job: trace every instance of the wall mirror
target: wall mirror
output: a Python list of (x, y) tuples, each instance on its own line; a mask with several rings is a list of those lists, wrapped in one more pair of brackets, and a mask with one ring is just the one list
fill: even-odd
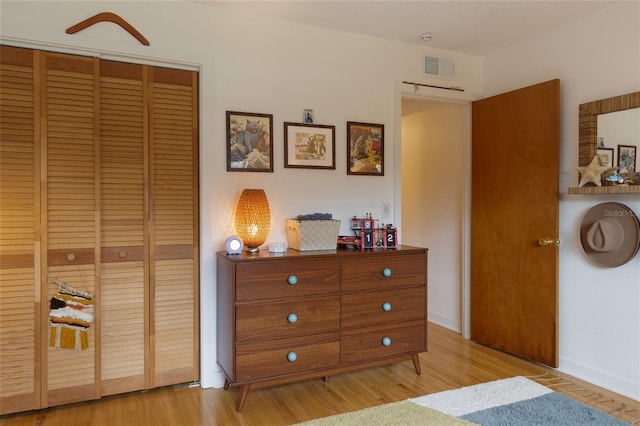
[[(607, 114), (636, 108), (640, 108), (640, 91), (627, 94), (599, 100), (579, 105), (579, 166), (585, 166), (589, 164), (597, 153), (598, 145), (598, 115)], [(630, 191), (621, 187), (593, 188), (588, 187), (578, 188), (570, 188), (569, 193), (630, 192), (640, 192), (640, 186), (634, 186)]]
[(633, 108), (625, 110), (610, 113), (597, 115), (597, 151), (599, 156), (605, 154), (601, 158), (601, 164), (606, 165), (617, 166), (620, 174), (626, 173), (632, 175), (640, 171), (637, 154), (640, 153), (640, 108)]
[(590, 163), (597, 152), (597, 141), (598, 131), (597, 127), (598, 119), (598, 115), (604, 114), (636, 108), (640, 108), (640, 91), (628, 94), (609, 98), (582, 104), (579, 107), (579, 166), (585, 166)]

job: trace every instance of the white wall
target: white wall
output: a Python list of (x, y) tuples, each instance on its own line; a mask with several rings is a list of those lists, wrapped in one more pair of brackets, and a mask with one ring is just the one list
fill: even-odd
[(640, 2), (632, 1), (615, 4), (601, 11), (519, 45), (484, 58), (484, 94), (491, 95), (556, 78), (561, 80), (561, 154), (560, 259), (560, 370), (634, 398), (640, 401), (640, 255), (624, 265), (616, 268), (603, 268), (590, 263), (582, 252), (579, 235), (579, 226), (586, 211), (594, 205), (608, 201), (624, 203), (640, 216), (640, 195), (567, 195), (568, 186), (578, 186), (578, 104), (640, 90)]
[(462, 331), (462, 315), (461, 310), (463, 259), (463, 229), (465, 181), (470, 151), (468, 126), (463, 125), (470, 121), (470, 107), (461, 104), (443, 103), (439, 106), (402, 117), (402, 209), (401, 218), (404, 231), (403, 239), (406, 244), (429, 247), (428, 288), (429, 292), (428, 307), (429, 320), (457, 331)]
[[(223, 249), (223, 241), (231, 232), (231, 213), (242, 188), (259, 187), (266, 189), (272, 212), (272, 229), (269, 241), (286, 241), (283, 219), (303, 213), (329, 212), (342, 221), (342, 232), (346, 232), (351, 215), (372, 212), (379, 216), (381, 201), (391, 202), (393, 215), (387, 222), (399, 223), (399, 176), (400, 94), (403, 80), (434, 84), (441, 83), (425, 77), (422, 72), (423, 55), (445, 55), (455, 61), (459, 76), (454, 83), (466, 91), (446, 95), (464, 99), (478, 98), (480, 91), (481, 62), (478, 58), (326, 30), (237, 14), (224, 10), (191, 2), (124, 2), (74, 1), (15, 2), (2, 0), (0, 29), (3, 43), (73, 52), (99, 52), (102, 56), (140, 62), (172, 63), (200, 69), (201, 253), (201, 381), (204, 387), (222, 385), (223, 379), (216, 364), (215, 279), (215, 251)], [(274, 114), (274, 173), (226, 172), (225, 143), (225, 110)], [(301, 122), (303, 108), (313, 108), (317, 123), (336, 125), (336, 170), (283, 169), (283, 121)], [(385, 176), (346, 176), (346, 120), (385, 124)], [(104, 10), (117, 13), (145, 36), (152, 44), (147, 48), (113, 23), (101, 23), (74, 35), (65, 34), (65, 29)], [(442, 95), (438, 89), (421, 89), (435, 98)]]

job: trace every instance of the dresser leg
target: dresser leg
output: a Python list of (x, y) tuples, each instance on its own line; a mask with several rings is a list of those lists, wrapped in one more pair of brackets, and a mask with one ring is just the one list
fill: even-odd
[(412, 359), (414, 367), (415, 370), (417, 375), (421, 375), (421, 370), (419, 358), (419, 354), (415, 353), (417, 354), (412, 354)]
[(245, 401), (250, 389), (251, 385), (252, 384), (243, 384), (245, 385), (241, 385), (239, 397), (237, 402), (236, 409), (238, 412), (242, 411)]
[(230, 383), (228, 379), (225, 379), (224, 388), (224, 390), (228, 390), (230, 386)]

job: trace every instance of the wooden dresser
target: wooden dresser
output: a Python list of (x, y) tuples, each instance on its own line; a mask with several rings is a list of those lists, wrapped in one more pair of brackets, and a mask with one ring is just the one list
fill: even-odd
[(276, 254), (262, 251), (255, 255), (227, 255), (224, 251), (217, 254), (217, 360), (226, 376), (225, 387), (242, 386), (236, 409), (241, 412), (250, 387), (272, 385), (317, 377), (325, 377), (356, 369), (411, 359), (417, 374), (421, 373), (418, 354), (427, 350), (427, 249), (405, 246), (396, 249), (301, 252), (293, 250)]

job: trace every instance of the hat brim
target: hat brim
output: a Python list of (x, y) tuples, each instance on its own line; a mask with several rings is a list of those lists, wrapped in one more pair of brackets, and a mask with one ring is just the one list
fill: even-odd
[[(583, 219), (580, 228), (580, 235), (582, 247), (585, 254), (593, 263), (605, 267), (618, 267), (630, 261), (637, 253), (640, 248), (640, 223), (634, 212), (624, 204), (612, 202), (608, 202), (599, 204), (588, 210)], [(622, 243), (617, 249), (605, 252), (592, 250), (587, 241), (587, 234), (589, 230), (597, 220), (606, 219), (610, 220), (612, 219), (619, 222), (623, 229), (624, 233), (624, 238)]]

